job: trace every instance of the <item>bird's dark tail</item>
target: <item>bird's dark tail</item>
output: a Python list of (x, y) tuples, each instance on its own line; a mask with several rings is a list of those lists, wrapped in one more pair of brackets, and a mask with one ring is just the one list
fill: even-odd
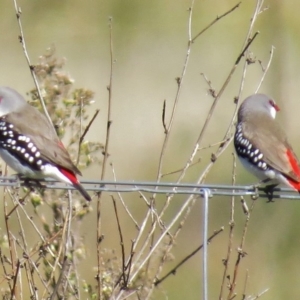
[(70, 181), (71, 181), (72, 185), (78, 190), (87, 201), (91, 201), (91, 197), (90, 196), (80, 183), (77, 178), (75, 174), (71, 171), (60, 167), (59, 169), (62, 174)]
[(90, 196), (80, 183), (79, 182), (75, 184), (72, 185), (82, 194), (82, 195), (87, 201), (91, 201), (92, 200)]

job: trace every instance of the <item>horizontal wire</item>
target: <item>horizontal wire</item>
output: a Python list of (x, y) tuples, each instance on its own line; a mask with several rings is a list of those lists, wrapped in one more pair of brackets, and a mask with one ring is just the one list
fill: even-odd
[[(204, 195), (203, 189), (210, 189), (210, 196), (250, 196), (268, 198), (268, 197), (264, 192), (264, 188), (260, 187), (256, 188), (255, 185), (239, 185), (209, 184), (178, 183), (170, 182), (157, 182), (141, 181), (137, 182), (133, 181), (113, 181), (81, 180), (81, 182), (87, 191), (100, 192), (141, 192), (161, 194), (185, 194)], [(274, 188), (272, 199), (283, 199), (300, 200), (300, 194), (293, 190), (288, 188)], [(73, 190), (76, 189), (69, 185), (65, 185), (58, 181), (51, 179), (44, 179), (38, 182), (44, 185), (43, 187), (50, 189)], [(19, 179), (15, 176), (6, 177), (4, 176), (0, 176), (0, 186), (14, 187), (21, 186), (26, 186), (25, 180)], [(33, 181), (29, 181), (32, 187), (39, 187), (39, 185)]]

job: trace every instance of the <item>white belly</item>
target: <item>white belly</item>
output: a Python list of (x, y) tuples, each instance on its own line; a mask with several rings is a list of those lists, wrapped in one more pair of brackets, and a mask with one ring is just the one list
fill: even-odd
[(13, 156), (6, 150), (4, 149), (0, 149), (0, 155), (2, 158), (7, 164), (7, 165), (19, 174), (22, 174), (26, 176), (35, 178), (36, 177), (36, 173), (27, 166), (22, 164)]
[(270, 181), (266, 184), (283, 184), (289, 187), (293, 187), (288, 181), (286, 177), (280, 172), (276, 170), (268, 170), (264, 171), (259, 169), (259, 168), (252, 164), (246, 159), (241, 157), (239, 157), (239, 159), (244, 167), (248, 171), (259, 179), (261, 180), (270, 179)]
[(0, 149), (0, 155), (5, 162), (6, 162), (8, 166), (18, 173), (23, 175), (26, 177), (36, 179), (40, 179), (48, 177), (56, 179), (69, 184), (72, 184), (71, 180), (64, 175), (59, 170), (55, 165), (47, 164), (46, 164), (42, 167), (42, 171), (39, 171), (33, 170), (28, 166), (21, 164), (18, 159), (17, 159), (6, 150), (2, 149)]

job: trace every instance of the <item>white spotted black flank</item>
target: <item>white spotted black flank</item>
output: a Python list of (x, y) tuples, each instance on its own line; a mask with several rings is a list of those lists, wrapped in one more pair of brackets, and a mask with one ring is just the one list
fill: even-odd
[(43, 167), (47, 162), (40, 158), (40, 153), (37, 148), (31, 140), (30, 138), (23, 135), (19, 133), (14, 130), (14, 125), (6, 122), (4, 118), (0, 118), (0, 148), (2, 148), (9, 152), (11, 155), (20, 160), (21, 164), (28, 166), (37, 171), (42, 171)]
[(263, 171), (266, 171), (270, 169), (268, 165), (263, 159), (264, 155), (260, 151), (260, 150), (254, 147), (248, 139), (243, 136), (242, 127), (241, 123), (240, 122), (237, 126), (236, 131), (234, 138), (234, 144), (237, 154), (243, 158), (248, 160), (248, 161), (254, 165), (259, 169)]

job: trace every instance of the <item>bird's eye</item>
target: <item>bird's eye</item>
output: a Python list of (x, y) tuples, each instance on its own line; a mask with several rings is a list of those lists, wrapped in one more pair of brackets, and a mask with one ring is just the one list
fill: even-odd
[(275, 108), (276, 111), (279, 111), (280, 109), (278, 105), (272, 100), (270, 98), (269, 103), (270, 105)]

